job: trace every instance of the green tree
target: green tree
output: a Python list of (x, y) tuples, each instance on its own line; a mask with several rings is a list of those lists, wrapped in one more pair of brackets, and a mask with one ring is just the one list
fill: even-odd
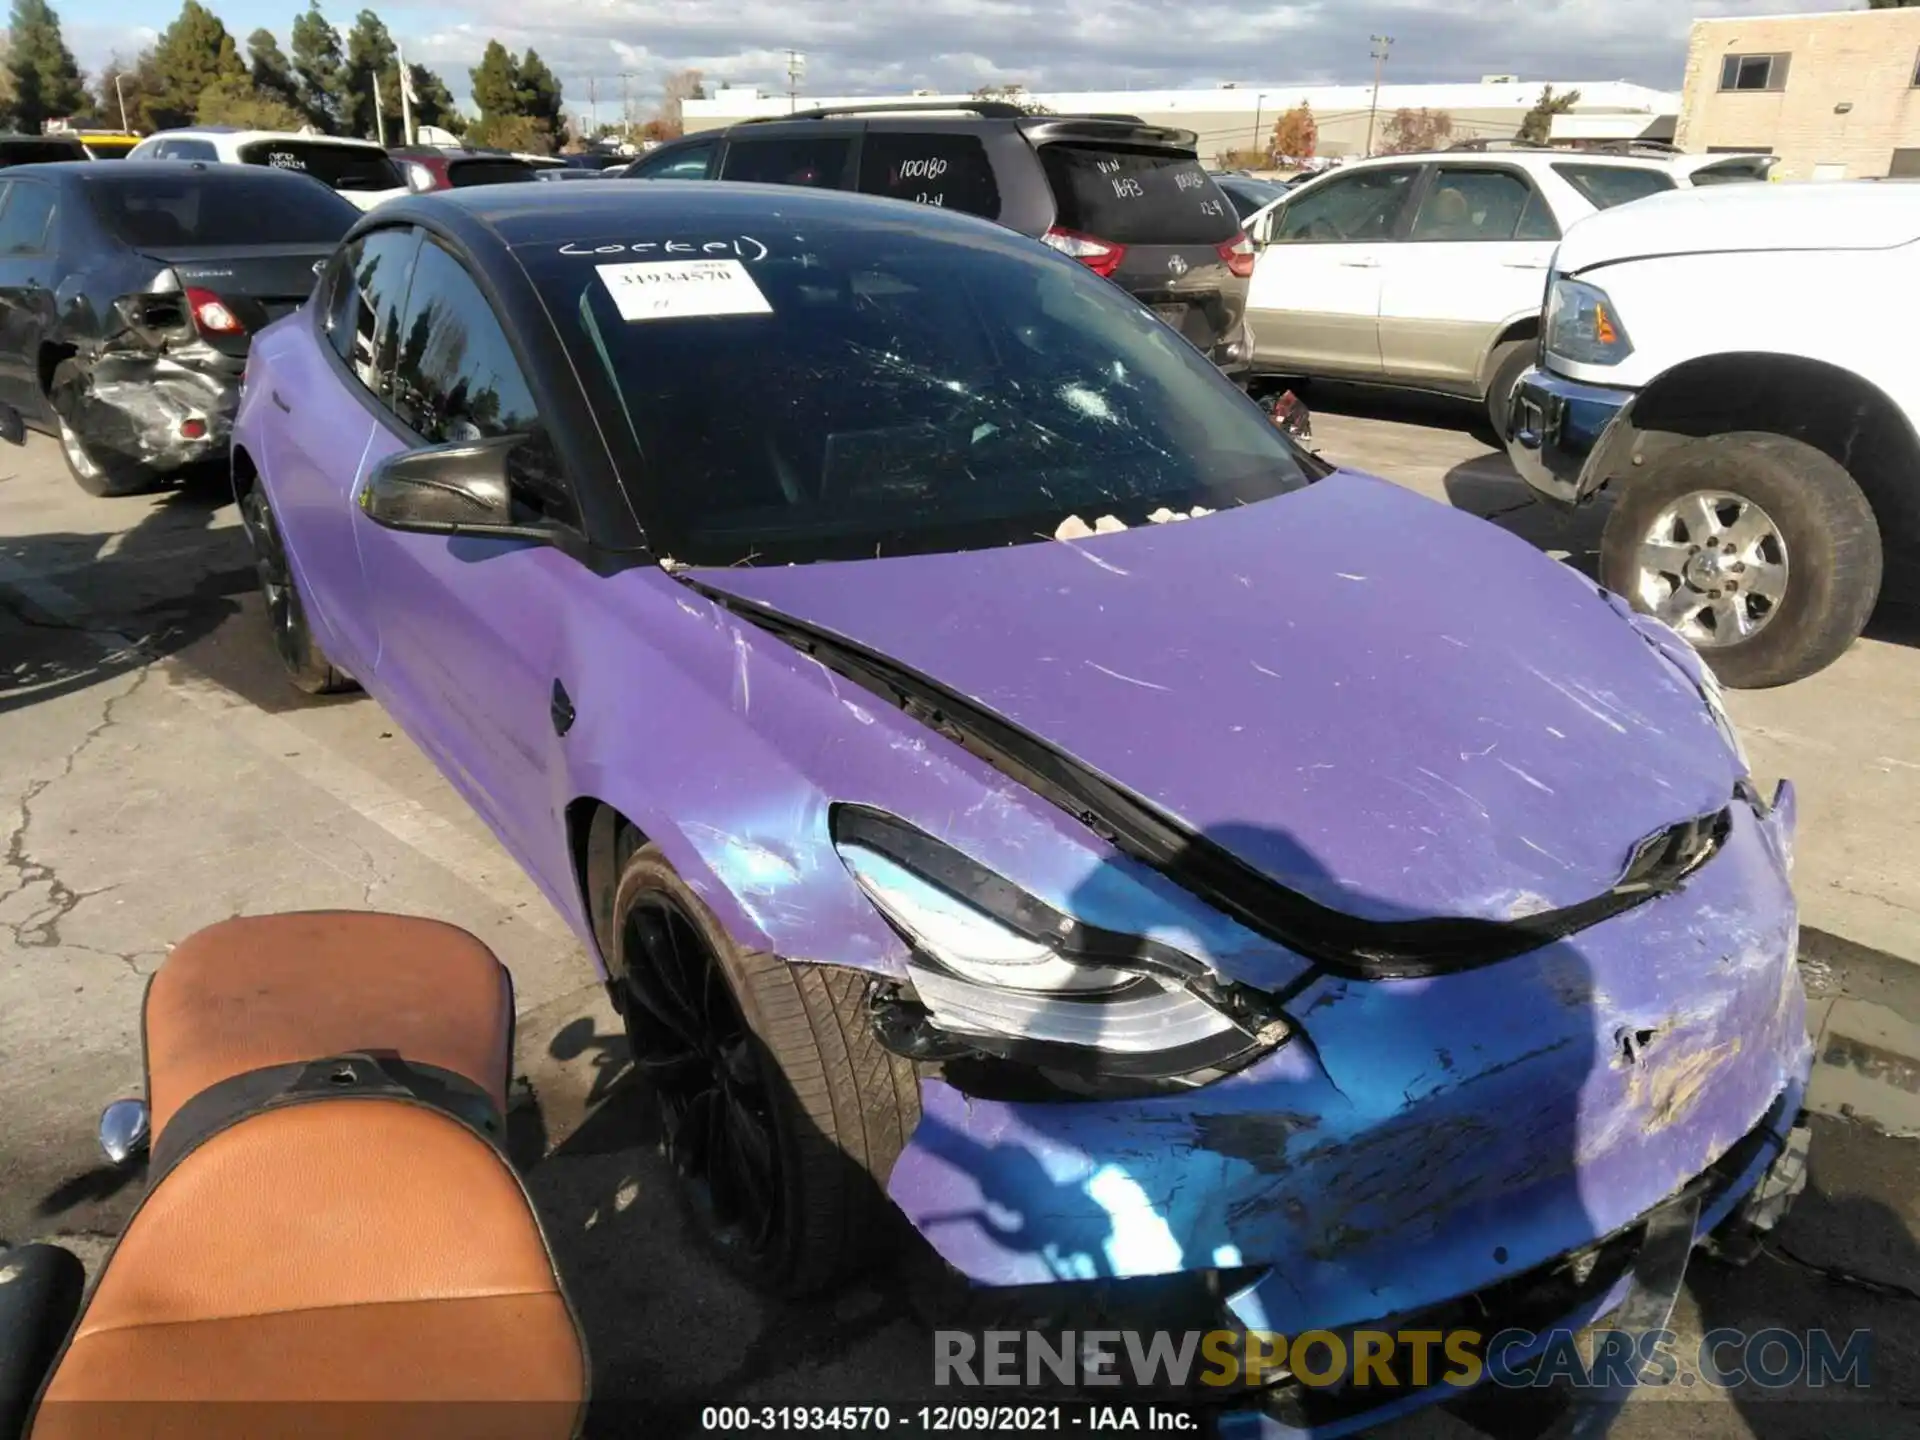
[(196, 100), (198, 123), (230, 125), (240, 128), (276, 131), (299, 130), (306, 122), (305, 114), (283, 96), (258, 86), (246, 75), (234, 76), (228, 75), (208, 86)]
[(496, 39), (488, 42), (479, 65), (470, 70), (471, 95), (483, 123), (522, 115), (520, 70), (515, 57)]
[(340, 115), (337, 99), (344, 59), (338, 34), (325, 18), (317, 0), (312, 0), (308, 9), (294, 20), (291, 32), (291, 67), (297, 88), (297, 99), (309, 122), (332, 134), (340, 128)]
[(413, 87), (413, 119), (416, 126), (435, 125), (459, 136), (466, 128), (466, 122), (443, 79), (425, 66), (410, 63), (408, 67)]
[(219, 18), (196, 0), (186, 0), (179, 15), (161, 36), (153, 54), (161, 91), (149, 108), (151, 119), (161, 128), (191, 124), (198, 118), (198, 101), (203, 92), (220, 81), (251, 80), (233, 38)]
[(28, 133), (39, 133), (48, 119), (71, 116), (87, 106), (87, 94), (72, 53), (64, 43), (58, 16), (45, 0), (13, 0), (6, 68), (12, 91), (13, 126)]
[(549, 126), (535, 117), (520, 115), (496, 115), (483, 118), (467, 128), (464, 139), (477, 146), (544, 155), (554, 153), (554, 138)]
[[(252, 32), (247, 38), (247, 55), (253, 87), (300, 113), (299, 88), (291, 66), (272, 32), (263, 27)], [(301, 112), (300, 124), (306, 123), (306, 116)]]
[(561, 83), (530, 46), (519, 63), (520, 113), (533, 119), (544, 128), (552, 147), (557, 147), (566, 134)]
[[(123, 125), (136, 133), (147, 133), (157, 128), (152, 112), (162, 89), (154, 50), (150, 47), (141, 51), (130, 65), (115, 53), (100, 72), (96, 82), (93, 105), (95, 112), (112, 125)], [(122, 99), (125, 103), (125, 115), (122, 119)]]
[(401, 102), (397, 87), (396, 47), (386, 27), (375, 11), (361, 10), (347, 36), (344, 68), (339, 73), (335, 94), (342, 127), (346, 134), (372, 139), (379, 134), (382, 121), (376, 119), (375, 81), (378, 77), (378, 107), (390, 136), (398, 137)]
[(1569, 112), (1581, 100), (1581, 92), (1575, 89), (1556, 96), (1551, 85), (1544, 85), (1539, 99), (1523, 118), (1515, 139), (1534, 144), (1546, 144), (1550, 139), (1553, 116)]

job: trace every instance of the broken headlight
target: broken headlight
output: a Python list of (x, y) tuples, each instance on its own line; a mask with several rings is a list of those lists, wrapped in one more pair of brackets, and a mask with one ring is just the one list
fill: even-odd
[(1252, 998), (1219, 981), (1204, 964), (1155, 940), (1091, 927), (1053, 908), (951, 847), (883, 812), (842, 805), (834, 811), (835, 848), (864, 893), (912, 948), (908, 969), (914, 996), (940, 1031), (986, 1053), (1064, 1068), (1149, 1077), (1221, 1068), (1286, 1038), (1286, 1022)]

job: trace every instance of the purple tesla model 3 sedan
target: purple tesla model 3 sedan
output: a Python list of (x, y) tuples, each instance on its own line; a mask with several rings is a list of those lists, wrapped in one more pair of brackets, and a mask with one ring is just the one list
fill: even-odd
[[(1452, 1322), (1544, 1328), (1629, 1308), (1662, 1316), (1693, 1244), (1749, 1238), (1791, 1192), (1808, 1055), (1789, 874), (1793, 796), (1757, 792), (1708, 672), (1672, 633), (1496, 527), (1305, 455), (1170, 327), (1086, 268), (990, 223), (890, 201), (766, 186), (494, 187), (390, 202), (355, 227), (306, 308), (258, 337), (234, 435), (234, 476), (282, 659), (305, 690), (364, 684), (465, 795), (605, 964), (701, 1231), (759, 1281), (790, 1294), (833, 1282), (880, 1251), (888, 1202), (977, 1286), (1190, 1281), (1227, 1323), (1286, 1331)], [(1242, 1400), (1254, 1424), (1336, 1432), (1380, 1417), (1379, 1392), (1318, 1390), (1285, 1377)]]

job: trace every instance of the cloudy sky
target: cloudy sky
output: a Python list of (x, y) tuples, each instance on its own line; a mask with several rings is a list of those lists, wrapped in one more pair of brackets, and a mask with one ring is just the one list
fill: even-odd
[[(819, 94), (884, 92), (924, 86), (958, 91), (997, 81), (1019, 81), (1036, 90), (1180, 87), (1230, 81), (1261, 85), (1354, 82), (1370, 77), (1369, 35), (1394, 36), (1389, 77), (1405, 82), (1477, 79), (1482, 73), (1516, 73), (1529, 80), (1626, 80), (1677, 89), (1690, 18), (1863, 8), (1864, 0), (1433, 0), (1112, 0), (1074, 6), (1057, 0), (899, 0), (885, 6), (826, 0), (577, 0), (559, 4), (473, 0), (463, 5), (380, 0), (375, 7), (414, 60), (434, 66), (464, 100), (469, 69), (491, 37), (518, 51), (531, 44), (563, 79), (569, 104), (585, 107), (588, 77), (597, 77), (601, 116), (612, 119), (626, 71), (635, 99), (654, 94), (666, 73), (696, 67), (709, 78), (784, 90), (787, 48), (806, 54), (804, 90)], [(129, 55), (154, 39), (157, 27), (128, 26), (126, 0), (54, 0), (81, 65), (94, 70), (115, 50)], [(264, 24), (285, 40), (299, 0), (209, 0), (237, 38)], [(353, 0), (323, 0), (327, 15), (344, 29), (361, 6)], [(169, 0), (152, 0), (147, 16), (165, 17)]]

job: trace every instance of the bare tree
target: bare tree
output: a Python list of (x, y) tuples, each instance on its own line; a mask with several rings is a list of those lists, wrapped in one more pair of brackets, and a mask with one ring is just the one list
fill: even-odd
[(662, 97), (655, 124), (659, 137), (665, 139), (676, 138), (684, 133), (683, 105), (686, 100), (705, 98), (702, 71), (690, 69), (676, 72), (668, 76), (663, 86)]
[(1403, 154), (1429, 151), (1441, 148), (1452, 138), (1453, 118), (1446, 112), (1423, 108), (1416, 110), (1403, 108), (1395, 112), (1384, 129), (1381, 154)]
[(1032, 97), (1020, 82), (1008, 82), (981, 86), (973, 92), (973, 99), (1012, 104), (1027, 114), (1041, 115), (1054, 113), (1050, 107)]

